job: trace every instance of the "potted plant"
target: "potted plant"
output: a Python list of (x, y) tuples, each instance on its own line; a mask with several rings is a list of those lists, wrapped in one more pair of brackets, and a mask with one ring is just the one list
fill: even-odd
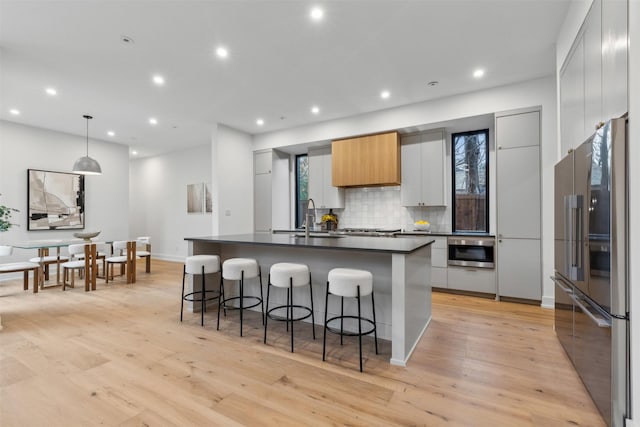
[(0, 205), (0, 232), (4, 232), (9, 230), (14, 224), (10, 222), (11, 217), (13, 212), (19, 212), (19, 210), (2, 205)]
[(335, 215), (332, 211), (332, 209), (330, 209), (329, 213), (322, 216), (321, 220), (323, 224), (325, 229), (328, 231), (336, 231), (337, 229), (338, 220), (337, 215)]

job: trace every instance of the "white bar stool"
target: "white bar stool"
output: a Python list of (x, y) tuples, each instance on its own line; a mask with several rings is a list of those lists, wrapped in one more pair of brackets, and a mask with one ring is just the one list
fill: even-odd
[[(267, 335), (267, 324), (269, 318), (280, 321), (287, 321), (287, 331), (291, 322), (291, 352), (294, 352), (293, 322), (303, 320), (311, 317), (313, 338), (315, 341), (315, 326), (313, 302), (313, 296), (311, 284), (311, 276), (308, 266), (304, 264), (288, 263), (278, 263), (271, 266), (267, 291), (267, 296), (264, 327), (264, 342), (266, 345)], [(269, 299), (271, 286), (287, 289), (287, 304), (274, 307), (269, 310)], [(293, 297), (293, 288), (309, 285), (311, 307), (294, 304)], [(273, 311), (282, 309), (286, 309), (286, 316), (284, 317), (271, 314)], [(302, 309), (304, 313), (297, 317), (294, 317), (294, 308)]]
[[(363, 371), (362, 356), (362, 336), (373, 333), (375, 340), (375, 350), (378, 355), (377, 336), (375, 314), (375, 307), (373, 291), (373, 280), (371, 272), (364, 270), (341, 268), (336, 268), (329, 271), (327, 286), (325, 304), (325, 316), (323, 342), (323, 361), (325, 361), (326, 349), (326, 336), (327, 330), (333, 333), (340, 334), (341, 346), (343, 343), (343, 336), (358, 336), (359, 340), (360, 373)], [(335, 295), (341, 297), (341, 315), (328, 318), (328, 300), (329, 294)], [(360, 297), (371, 294), (373, 320), (361, 316), (361, 310)], [(357, 298), (357, 316), (349, 315), (344, 315), (344, 297)], [(354, 332), (344, 331), (344, 319), (356, 319), (358, 322), (358, 332)], [(340, 328), (329, 327), (329, 323), (335, 320), (340, 320)], [(361, 330), (363, 321), (369, 324), (371, 328), (365, 331)]]
[[(262, 322), (264, 326), (264, 312), (262, 284), (260, 267), (255, 259), (247, 258), (232, 258), (224, 261), (222, 265), (222, 279), (220, 283), (220, 295), (218, 313), (217, 330), (219, 330), (220, 316), (221, 308), (226, 316), (226, 309), (238, 309), (240, 312), (240, 336), (243, 336), (243, 310), (261, 305)], [(256, 296), (244, 296), (244, 280), (258, 277), (260, 285), (260, 297)], [(224, 280), (230, 280), (239, 282), (239, 296), (225, 298), (224, 289)], [(253, 305), (246, 306), (243, 304), (247, 299), (255, 301)], [(229, 305), (230, 301), (239, 300), (239, 307)]]
[[(186, 258), (183, 270), (182, 291), (182, 295), (180, 321), (182, 322), (183, 318), (183, 311), (184, 301), (195, 302), (201, 302), (201, 326), (204, 326), (204, 314), (206, 306), (204, 302), (218, 298), (220, 294), (213, 290), (206, 290), (205, 281), (206, 274), (216, 273), (220, 271), (220, 258), (215, 255), (194, 255)], [(202, 275), (202, 287), (200, 291), (196, 291), (185, 294), (185, 278), (186, 274), (197, 275)], [(207, 293), (213, 293), (214, 291), (216, 295), (207, 297)]]

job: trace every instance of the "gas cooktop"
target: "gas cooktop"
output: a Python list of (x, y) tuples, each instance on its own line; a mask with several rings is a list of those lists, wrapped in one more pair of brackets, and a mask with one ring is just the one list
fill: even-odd
[(395, 232), (400, 232), (402, 229), (382, 228), (366, 228), (362, 227), (360, 228), (345, 228), (337, 230), (337, 233), (341, 234), (345, 234), (357, 236), (370, 236), (389, 237), (393, 237)]

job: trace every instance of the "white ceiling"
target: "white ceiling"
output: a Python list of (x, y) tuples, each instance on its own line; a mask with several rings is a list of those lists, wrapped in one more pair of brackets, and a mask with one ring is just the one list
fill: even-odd
[[(555, 73), (555, 40), (571, 0), (414, 0), (360, 1), (350, 0), (311, 2), (301, 0), (279, 1), (24, 1), (0, 0), (0, 118), (7, 120), (84, 136), (87, 128), (82, 114), (91, 114), (90, 137), (126, 144), (143, 155), (152, 155), (209, 142), (213, 123), (218, 122), (253, 134), (343, 117), (536, 78)], [(309, 17), (310, 8), (318, 4), (326, 11), (322, 22), (313, 22)], [(229, 57), (223, 61), (214, 54), (219, 44), (229, 48)], [(158, 88), (150, 80), (155, 73), (165, 76), (166, 84)], [(483, 79), (472, 78), (472, 71), (479, 66), (487, 70)], [(59, 91), (53, 98), (43, 90), (51, 85)], [(321, 113), (313, 116), (310, 111), (311, 105), (319, 105)], [(385, 88), (392, 93), (386, 101), (379, 94)], [(124, 34), (136, 42), (128, 45), (120, 40)], [(156, 127), (148, 124), (150, 116), (159, 119)], [(8, 113), (13, 107), (21, 111), (19, 117)], [(259, 116), (266, 121), (263, 127), (255, 125)], [(426, 84), (434, 79), (440, 83), (433, 88)], [(109, 138), (106, 131), (113, 130), (117, 136)]]

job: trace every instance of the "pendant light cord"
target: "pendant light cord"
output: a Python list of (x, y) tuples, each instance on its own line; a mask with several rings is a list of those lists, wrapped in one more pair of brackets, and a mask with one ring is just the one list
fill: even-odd
[(89, 124), (89, 120), (87, 116), (86, 125), (86, 155), (88, 158), (88, 140)]
[(89, 120), (93, 118), (93, 117), (89, 115), (85, 115), (83, 116), (86, 120), (86, 157), (89, 157), (88, 154), (89, 133)]

